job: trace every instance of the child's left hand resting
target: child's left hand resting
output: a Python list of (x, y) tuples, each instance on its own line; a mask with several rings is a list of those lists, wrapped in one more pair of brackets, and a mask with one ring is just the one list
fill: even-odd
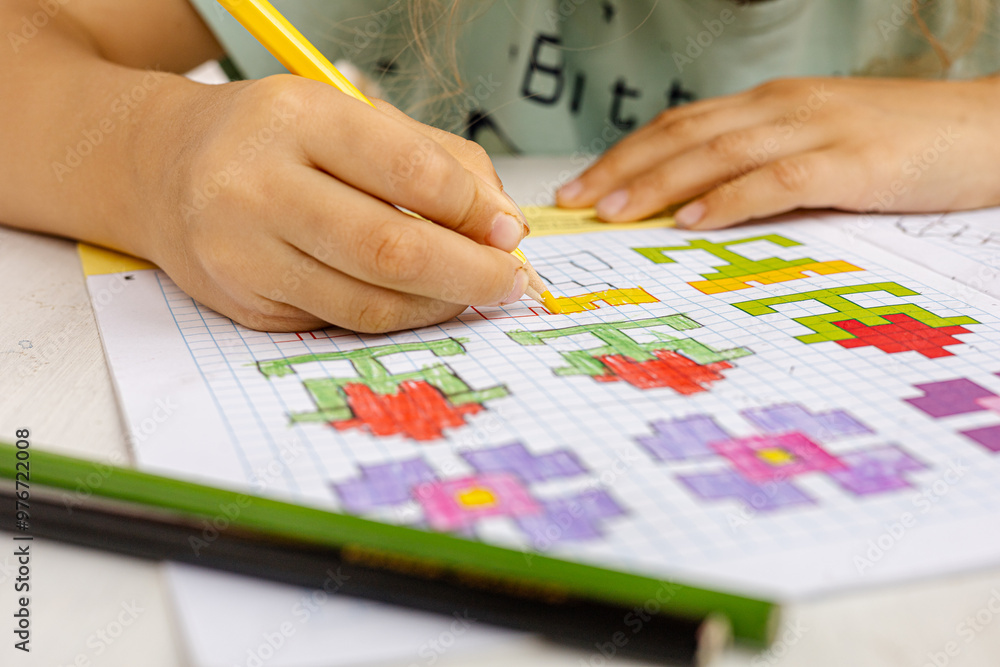
[(852, 211), (926, 212), (977, 208), (1000, 204), (1000, 78), (993, 77), (969, 81), (935, 81), (895, 79), (819, 78), (775, 80), (739, 94), (702, 101), (668, 110), (609, 150), (578, 179), (559, 190), (558, 204), (569, 207), (596, 206), (599, 218), (611, 222), (630, 221), (646, 217), (691, 199), (675, 216), (679, 226), (701, 229), (718, 228), (799, 208), (834, 208)]

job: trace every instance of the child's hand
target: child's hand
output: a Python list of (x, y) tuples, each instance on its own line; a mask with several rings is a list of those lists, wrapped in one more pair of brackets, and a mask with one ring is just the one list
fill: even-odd
[[(464, 139), (418, 124), (386, 104), (375, 110), (326, 85), (288, 75), (259, 81), (202, 88), (186, 102), (169, 109), (173, 127), (144, 146), (154, 155), (165, 156), (155, 187), (141, 194), (149, 201), (149, 222), (122, 245), (155, 261), (192, 297), (250, 327), (274, 330), (304, 330), (330, 323), (364, 332), (381, 332), (436, 323), (458, 315), (468, 304), (483, 305), (517, 301), (525, 290), (527, 277), (518, 260), (509, 254), (526, 233), (518, 207), (501, 191), (499, 180), (483, 150)], [(394, 203), (435, 222), (421, 221), (395, 208)]]
[(963, 82), (938, 82), (882, 79), (816, 78), (777, 80), (740, 94), (712, 99), (669, 110), (607, 152), (576, 181), (565, 185), (557, 196), (560, 205), (574, 207), (596, 206), (599, 217), (614, 222), (641, 219), (691, 199), (675, 216), (680, 226), (702, 229), (718, 228), (803, 207), (831, 207), (854, 211), (887, 211), (914, 212), (967, 209), (1000, 204), (1000, 112), (1000, 80), (992, 78)]

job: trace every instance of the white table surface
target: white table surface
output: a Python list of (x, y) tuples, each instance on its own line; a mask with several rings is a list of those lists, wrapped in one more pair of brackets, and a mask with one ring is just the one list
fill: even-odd
[[(73, 242), (31, 234), (0, 226), (0, 345), (0, 437), (10, 440), (17, 428), (30, 428), (33, 446), (103, 460), (127, 455), (126, 440)], [(170, 667), (187, 664), (160, 564), (38, 539), (32, 544), (32, 651), (29, 656), (13, 649), (14, 565), (12, 533), (0, 531), (0, 665)], [(767, 653), (756, 655), (742, 648), (731, 649), (717, 665), (859, 667), (870, 665), (964, 667), (1000, 665), (1000, 564), (991, 570), (814, 600), (787, 606), (785, 636)], [(436, 667), (472, 664), (481, 667), (506, 665), (601, 666), (601, 655), (557, 647), (529, 638), (489, 655), (441, 655)], [(535, 203), (570, 163), (557, 160), (536, 162), (534, 167), (554, 176), (550, 179), (519, 180), (510, 162), (497, 164), (508, 188), (520, 202)], [(978, 613), (988, 621), (978, 632), (959, 634), (959, 624)], [(617, 658), (607, 664), (640, 665)], [(427, 664), (418, 655), (406, 664)], [(128, 627), (118, 626), (119, 620), (130, 620)]]

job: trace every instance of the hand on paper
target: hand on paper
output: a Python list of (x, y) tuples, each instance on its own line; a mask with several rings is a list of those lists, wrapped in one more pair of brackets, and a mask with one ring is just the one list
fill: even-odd
[[(482, 305), (519, 300), (527, 279), (519, 261), (509, 254), (525, 235), (518, 207), (503, 193), (490, 161), (479, 147), (461, 138), (417, 123), (384, 103), (375, 110), (323, 84), (291, 76), (280, 76), (256, 81), (202, 89), (188, 105), (176, 109), (178, 118), (185, 118), (162, 174), (169, 199), (159, 201), (155, 225), (137, 250), (161, 266), (191, 296), (249, 327), (274, 330), (303, 330), (329, 323), (364, 332), (380, 332), (432, 324), (454, 317), (469, 304)], [(401, 212), (393, 203), (439, 223), (434, 225)]]
[(718, 228), (799, 208), (834, 208), (852, 211), (924, 212), (969, 209), (1000, 204), (1000, 147), (995, 138), (1000, 135), (1000, 78), (955, 82), (894, 79), (814, 78), (776, 80), (739, 94), (692, 103), (663, 112), (655, 120), (614, 146), (580, 177), (559, 191), (558, 204), (569, 207), (596, 206), (599, 217), (610, 222), (638, 220), (687, 201), (675, 215), (679, 226), (700, 229)]

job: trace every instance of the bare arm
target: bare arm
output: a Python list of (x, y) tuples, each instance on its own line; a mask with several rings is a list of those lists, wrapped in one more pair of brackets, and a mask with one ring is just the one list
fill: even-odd
[[(165, 72), (182, 72), (220, 54), (221, 48), (187, 0), (52, 0), (44, 4), (33, 0), (8, 0), (0, 5), (0, 90), (0, 221), (22, 227), (136, 250), (120, 234), (120, 222), (137, 213), (145, 165), (130, 158), (142, 140), (141, 130), (148, 115), (156, 113), (157, 101), (193, 84)], [(151, 76), (145, 68), (154, 68), (165, 73)]]
[[(244, 324), (274, 330), (305, 330), (327, 322), (362, 331), (383, 331), (433, 324), (455, 316), (466, 307), (518, 300), (528, 281), (520, 262), (509, 254), (525, 234), (520, 211), (501, 191), (491, 164), (482, 149), (461, 138), (422, 125), (384, 104), (375, 110), (321, 83), (289, 75), (208, 87), (175, 75), (219, 54), (220, 49), (186, 0), (41, 0), (54, 10), (30, 24), (40, 10), (38, 0), (5, 0), (0, 9), (0, 82), (0, 218), (7, 224), (99, 243), (155, 261), (192, 297)], [(437, 225), (420, 221), (389, 204), (416, 212)]]

